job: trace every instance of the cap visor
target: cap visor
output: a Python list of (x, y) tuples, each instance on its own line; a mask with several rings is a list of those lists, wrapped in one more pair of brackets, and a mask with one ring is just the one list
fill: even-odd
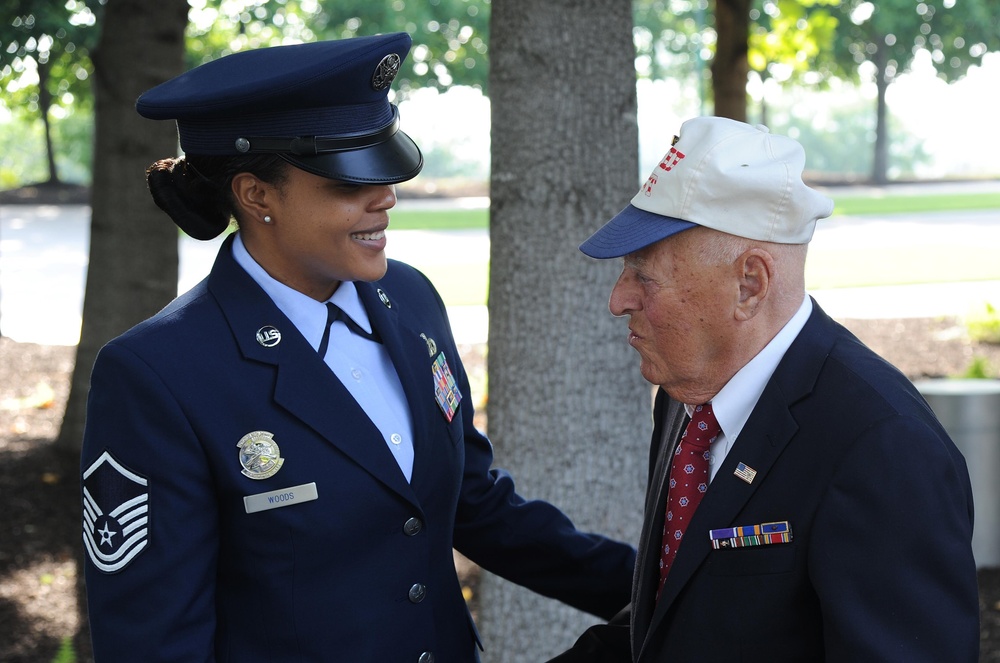
[(639, 250), (669, 236), (698, 225), (694, 223), (645, 211), (630, 204), (597, 231), (579, 247), (582, 252), (591, 257), (601, 259), (620, 257)]
[(290, 163), (310, 173), (332, 179), (362, 184), (394, 184), (413, 179), (423, 167), (423, 157), (418, 147), (408, 135), (401, 131), (396, 131), (389, 139), (377, 144), (353, 150), (325, 153), (313, 156), (294, 155), (285, 153), (280, 155)]

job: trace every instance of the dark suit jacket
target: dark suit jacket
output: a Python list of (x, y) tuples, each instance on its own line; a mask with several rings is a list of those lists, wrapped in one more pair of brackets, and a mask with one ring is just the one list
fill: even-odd
[[(94, 648), (99, 661), (413, 661), (430, 651), (438, 662), (476, 661), (477, 637), (453, 564), (453, 546), (487, 569), (544, 594), (608, 618), (627, 601), (636, 552), (631, 547), (579, 531), (552, 505), (519, 497), (508, 474), (492, 468), (492, 445), (473, 426), (473, 406), (467, 379), (439, 297), (424, 276), (393, 260), (381, 282), (357, 284), (359, 295), (396, 368), (413, 416), (415, 457), (411, 484), (406, 482), (378, 430), (312, 348), (254, 281), (235, 262), (226, 242), (209, 277), (162, 312), (105, 346), (94, 367), (83, 455), (85, 516), (86, 574)], [(284, 462), (273, 476), (256, 480), (243, 474), (236, 443), (255, 430), (271, 433)], [(458, 411), (450, 422), (435, 399), (432, 361), (442, 352), (462, 395)], [(282, 507), (247, 513), (243, 497), (260, 494)], [(258, 331), (268, 325), (280, 331), (280, 342), (270, 347), (257, 341)], [(301, 486), (315, 483), (317, 499), (301, 502)], [(136, 554), (130, 558), (120, 546), (127, 538)]]
[[(658, 604), (654, 601), (670, 453), (687, 419), (682, 406), (661, 391), (656, 398), (649, 484), (630, 613), (610, 624), (594, 627), (558, 661), (762, 661), (795, 661), (973, 663), (978, 660), (979, 628), (976, 568), (971, 549), (973, 515), (972, 492), (965, 462), (922, 398), (907, 379), (814, 305), (811, 317), (782, 360), (691, 521)], [(794, 536), (790, 543), (713, 550), (708, 530), (789, 520)], [(733, 475), (740, 462), (757, 471), (751, 483)]]

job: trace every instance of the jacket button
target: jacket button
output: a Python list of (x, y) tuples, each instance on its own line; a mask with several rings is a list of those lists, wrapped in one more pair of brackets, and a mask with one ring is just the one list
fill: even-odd
[(423, 652), (418, 659), (418, 663), (434, 663), (434, 655), (430, 652)]
[(426, 596), (427, 590), (426, 586), (420, 583), (416, 583), (409, 589), (408, 596), (409, 600), (413, 603), (420, 603)]
[(419, 518), (411, 517), (404, 523), (403, 530), (404, 534), (408, 536), (413, 536), (417, 534), (422, 530), (423, 524)]

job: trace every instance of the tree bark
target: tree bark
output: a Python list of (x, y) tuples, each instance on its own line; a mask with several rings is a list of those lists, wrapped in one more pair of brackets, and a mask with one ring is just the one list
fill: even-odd
[(49, 73), (51, 66), (48, 62), (38, 62), (39, 92), (39, 113), (42, 119), (48, 171), (48, 184), (56, 184), (60, 183), (55, 157), (52, 135), (52, 127), (50, 117), (50, 112), (52, 104), (52, 95), (49, 90)]
[[(639, 187), (635, 76), (631, 2), (598, 0), (494, 0), (491, 21), (491, 236), (488, 426), (497, 454), (497, 465), (512, 470), (522, 496), (547, 500), (562, 508), (580, 528), (635, 542), (641, 525), (650, 425), (650, 388), (639, 375), (637, 358), (626, 342), (627, 325), (611, 316), (606, 304), (621, 261), (594, 261), (579, 252), (578, 245), (628, 203)], [(481, 583), (479, 624), (486, 649), (484, 662), (542, 661), (571, 645), (586, 626), (601, 621), (484, 573)]]
[(173, 122), (151, 122), (140, 117), (133, 106), (141, 92), (182, 72), (184, 64), (184, 36), (188, 7), (187, 0), (116, 0), (105, 7), (101, 37), (94, 55), (93, 85), (95, 100), (95, 139), (89, 257), (81, 333), (67, 406), (58, 442), (70, 454), (80, 453), (91, 367), (99, 349), (113, 337), (156, 312), (176, 296), (178, 273), (178, 232), (176, 226), (154, 204), (146, 188), (144, 171), (154, 160), (178, 153), (176, 130)]
[(873, 184), (879, 185), (888, 183), (889, 146), (890, 142), (888, 123), (888, 113), (886, 99), (886, 93), (890, 82), (886, 70), (888, 64), (886, 50), (880, 46), (873, 59), (873, 63), (876, 65), (875, 78), (877, 93), (875, 139), (871, 179)]
[[(154, 205), (145, 185), (144, 169), (155, 160), (178, 153), (176, 130), (172, 122), (153, 123), (140, 117), (133, 108), (137, 97), (147, 89), (183, 72), (188, 5), (186, 0), (114, 0), (104, 10), (101, 37), (93, 55), (94, 71), (95, 127), (90, 244), (81, 333), (66, 411), (57, 441), (71, 463), (77, 467), (83, 434), (92, 365), (101, 346), (113, 337), (156, 312), (176, 296), (178, 276), (178, 232), (175, 225)], [(81, 618), (73, 646), (79, 663), (92, 662), (82, 563), (77, 568), (77, 596)], [(73, 537), (80, 562), (84, 557), (79, 535)]]
[(749, 70), (749, 64), (747, 59), (751, 0), (716, 0), (715, 16), (717, 39), (716, 54), (711, 67), (715, 115), (745, 122), (747, 118), (746, 89)]

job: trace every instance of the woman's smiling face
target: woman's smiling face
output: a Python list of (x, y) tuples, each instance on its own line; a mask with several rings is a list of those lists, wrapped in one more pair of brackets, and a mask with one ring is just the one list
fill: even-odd
[[(273, 278), (319, 301), (324, 301), (330, 297), (341, 281), (372, 281), (381, 278), (387, 269), (385, 252), (386, 240), (385, 231), (389, 223), (388, 211), (397, 203), (394, 188), (390, 185), (360, 185), (321, 177), (290, 166), (283, 182), (277, 184), (255, 183), (260, 189), (259, 211), (241, 224), (244, 241), (250, 254)], [(261, 223), (264, 213), (272, 219), (270, 223)]]

